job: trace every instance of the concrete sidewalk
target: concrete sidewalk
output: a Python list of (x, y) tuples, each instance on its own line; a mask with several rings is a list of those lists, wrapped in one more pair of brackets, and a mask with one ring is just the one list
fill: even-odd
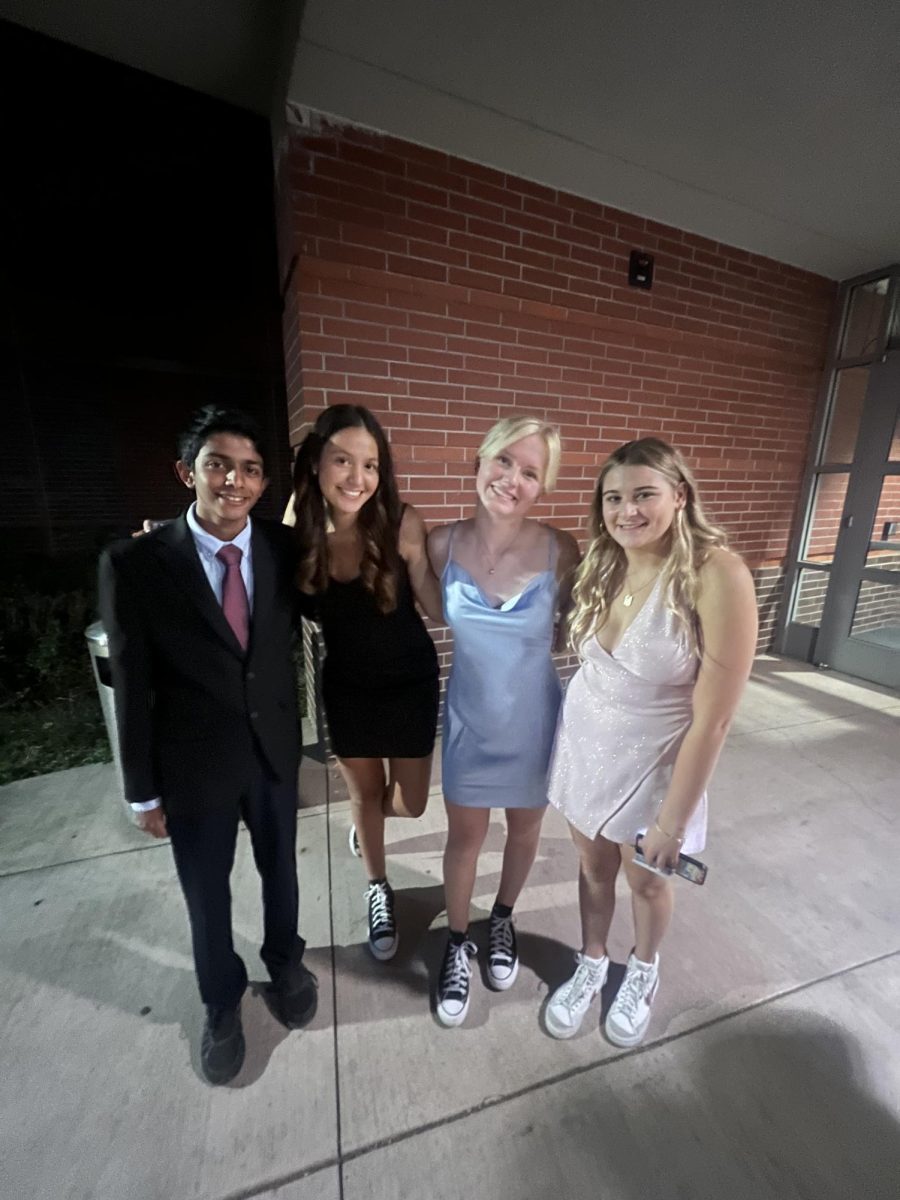
[[(243, 1001), (248, 1058), (234, 1085), (215, 1090), (199, 1077), (196, 1049), (203, 1020), (191, 968), (187, 923), (168, 848), (131, 829), (116, 797), (111, 767), (87, 767), (0, 788), (0, 1195), (11, 1200), (231, 1200), (254, 1196), (283, 1200), (599, 1200), (796, 1200), (897, 1199), (900, 1187), (900, 696), (787, 660), (760, 658), (712, 788), (708, 885), (678, 884), (678, 911), (663, 953), (662, 981), (646, 1046), (626, 1053), (603, 1041), (595, 1014), (572, 1042), (555, 1042), (542, 1032), (538, 1016), (548, 993), (569, 974), (578, 934), (575, 856), (563, 821), (548, 812), (537, 864), (517, 909), (522, 971), (509, 993), (490, 993), (477, 969), (468, 1021), (457, 1031), (439, 1028), (428, 1003), (443, 941), (441, 870), (444, 818), (438, 791), (421, 821), (389, 824), (390, 875), (397, 894), (402, 949), (390, 964), (377, 964), (366, 950), (363, 867), (347, 853), (347, 800), (324, 766), (305, 761), (299, 837), (303, 932), (320, 986), (319, 1011), (310, 1028), (290, 1034), (275, 1021), (255, 987)], [(241, 837), (234, 881), (236, 945), (259, 982), (260, 898), (246, 835)], [(503, 827), (494, 819), (476, 888), (473, 934), (481, 947), (498, 878)], [(623, 902), (610, 944), (619, 964), (628, 956), (630, 922)]]

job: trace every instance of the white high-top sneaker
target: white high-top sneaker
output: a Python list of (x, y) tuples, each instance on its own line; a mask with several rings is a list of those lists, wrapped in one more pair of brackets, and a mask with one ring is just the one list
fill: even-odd
[(608, 956), (593, 960), (578, 952), (575, 957), (578, 965), (572, 977), (557, 989), (550, 998), (545, 1013), (544, 1022), (547, 1030), (554, 1038), (565, 1039), (574, 1036), (578, 1031), (585, 1015), (605, 984), (609, 965)]
[(613, 1044), (626, 1048), (637, 1046), (643, 1039), (650, 1020), (652, 1002), (657, 992), (659, 979), (659, 955), (655, 955), (653, 963), (640, 962), (632, 952), (629, 957), (624, 979), (606, 1017), (605, 1026), (606, 1035)]

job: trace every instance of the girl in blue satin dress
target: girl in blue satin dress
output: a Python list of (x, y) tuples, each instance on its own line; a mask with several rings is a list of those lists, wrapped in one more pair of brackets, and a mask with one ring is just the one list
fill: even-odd
[(478, 500), (475, 518), (435, 529), (429, 536), (429, 557), (441, 581), (445, 616), (454, 636), (453, 662), (446, 696), (443, 735), (443, 786), (449, 827), (443, 863), (449, 937), (437, 989), (436, 1014), (443, 1025), (461, 1025), (468, 1010), (472, 958), (477, 950), (468, 937), (468, 919), (479, 854), (494, 807), (506, 809), (507, 833), (500, 884), (490, 921), (487, 977), (492, 987), (503, 991), (513, 984), (519, 967), (511, 912), (534, 860), (547, 798), (545, 781), (562, 693), (551, 655), (557, 618), (567, 608), (571, 575), (579, 559), (577, 544), (569, 534), (527, 518), (530, 508), (555, 483), (560, 453), (559, 434), (554, 427), (534, 418), (503, 419), (489, 432), (479, 450), (476, 483)]

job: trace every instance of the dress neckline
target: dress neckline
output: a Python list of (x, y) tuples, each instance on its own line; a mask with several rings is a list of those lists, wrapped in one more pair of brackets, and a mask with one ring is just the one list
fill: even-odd
[(496, 612), (505, 611), (521, 599), (534, 585), (538, 581), (551, 574), (555, 575), (555, 571), (551, 568), (546, 568), (532, 577), (518, 593), (497, 605), (492, 604), (481, 586), (468, 570), (454, 558), (448, 557), (443, 574), (449, 570), (451, 564), (466, 575), (471, 584), (477, 591), (487, 607), (492, 611)]
[(633, 619), (623, 632), (618, 642), (612, 650), (607, 650), (600, 641), (595, 632), (594, 639), (602, 652), (610, 658), (615, 660), (619, 651), (626, 641), (630, 632), (640, 621), (645, 611), (651, 608), (651, 603), (654, 599), (661, 583), (662, 578), (658, 577), (653, 587)]

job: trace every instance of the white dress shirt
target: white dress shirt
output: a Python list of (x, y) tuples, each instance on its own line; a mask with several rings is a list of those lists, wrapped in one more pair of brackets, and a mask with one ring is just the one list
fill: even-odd
[(196, 504), (192, 504), (186, 515), (187, 522), (193, 537), (203, 569), (216, 597), (218, 604), (222, 604), (223, 585), (226, 569), (225, 564), (216, 558), (217, 552), (226, 546), (233, 545), (242, 551), (240, 569), (247, 593), (250, 615), (253, 611), (252, 525), (249, 516), (245, 528), (231, 541), (222, 541), (202, 528), (197, 519), (195, 511)]

